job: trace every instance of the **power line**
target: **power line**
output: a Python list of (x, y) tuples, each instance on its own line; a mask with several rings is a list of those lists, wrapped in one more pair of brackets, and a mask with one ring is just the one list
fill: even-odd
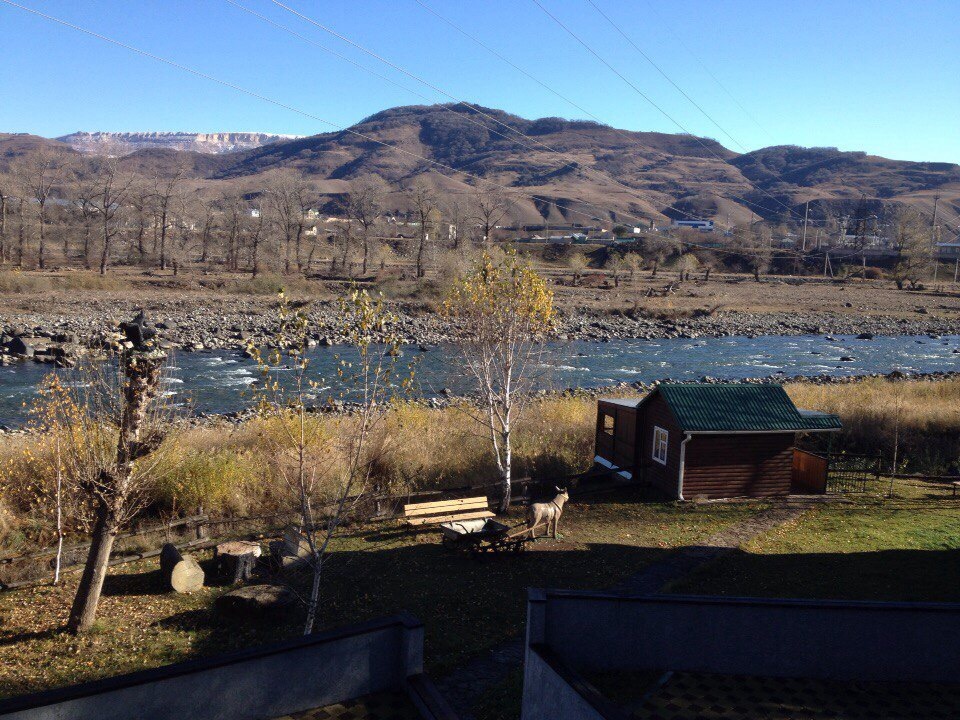
[[(393, 69), (398, 71), (496, 124), (524, 139), (530, 141), (547, 151), (565, 157), (564, 153), (540, 141), (530, 138), (518, 130), (463, 99), (454, 95), (333, 29), (277, 0), (271, 0), (275, 5), (323, 31), (339, 39)], [(611, 176), (580, 164), (579, 161), (574, 160), (557, 169), (561, 170), (572, 164), (587, 173), (591, 172), (614, 183), (643, 200), (650, 203), (656, 207), (659, 203), (636, 188), (631, 187)], [(700, 219), (695, 216), (672, 205), (666, 207), (694, 219)], [(631, 215), (606, 208), (600, 208), (613, 214)], [(529, 145), (513, 140), (526, 149), (533, 150)], [(748, 200), (736, 196), (734, 199), (750, 204)], [(487, 130), (491, 129), (481, 124), (475, 123)], [(508, 139), (497, 131), (492, 131)]]
[(632, 47), (665, 79), (706, 118), (735, 144), (739, 146), (744, 152), (748, 152), (747, 148), (735, 138), (724, 128), (698, 103), (689, 95), (645, 52), (615, 22), (592, 0), (586, 0), (606, 21)]
[[(424, 85), (514, 133), (525, 140), (531, 139), (515, 128), (501, 121), (497, 118), (430, 82), (372, 50), (358, 43), (341, 33), (306, 15), (278, 0), (271, 0), (272, 3), (297, 17), (368, 55)], [(606, 180), (610, 180), (627, 191), (656, 206), (656, 201), (613, 177), (582, 165), (575, 161), (577, 167), (587, 173), (592, 172)], [(536, 145), (563, 158), (564, 154), (548, 145), (534, 139)], [(739, 196), (730, 196), (735, 200), (764, 210), (763, 206)], [(693, 215), (672, 205), (667, 205), (667, 209), (671, 209), (688, 217), (698, 219)], [(631, 218), (629, 213), (620, 213), (609, 208), (601, 208), (614, 216), (621, 214)], [(517, 143), (528, 149), (533, 149), (524, 143)], [(588, 206), (599, 207), (581, 200)], [(559, 169), (567, 168), (568, 163)], [(781, 203), (789, 212), (788, 206)], [(715, 155), (722, 162), (726, 161)]]
[[(532, 0), (541, 10), (592, 55), (666, 118), (694, 140), (709, 153), (714, 157), (722, 162), (727, 162), (698, 137), (666, 111), (636, 85), (611, 64), (542, 4), (539, 0)], [(792, 214), (794, 210), (759, 186), (757, 189)]]
[(711, 79), (761, 131), (767, 136), (768, 140), (775, 142), (774, 136), (756, 120), (755, 116), (751, 113), (747, 109), (720, 80), (688, 45), (679, 34), (673, 31), (671, 24), (665, 21), (656, 8), (654, 3), (648, 0), (646, 4), (650, 11), (657, 15), (660, 19), (660, 26), (666, 28), (667, 31), (675, 40), (697, 63)]
[[(561, 211), (594, 219), (593, 215), (561, 204), (552, 199), (516, 190), (471, 173), (376, 139), (369, 135), (337, 124), (304, 110), (177, 62), (99, 33), (54, 16), (9, 0), (0, 0), (8, 5), (140, 55), (279, 107), (330, 126), (339, 132), (356, 136), (375, 144), (422, 161), (430, 165), (472, 178), (478, 181), (508, 192), (556, 207)], [(581, 201), (586, 206), (591, 206), (589, 202)]]

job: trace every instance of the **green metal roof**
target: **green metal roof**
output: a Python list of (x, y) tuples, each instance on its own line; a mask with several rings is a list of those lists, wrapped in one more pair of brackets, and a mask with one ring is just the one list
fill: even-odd
[(837, 430), (841, 428), (839, 417), (819, 412), (798, 410), (780, 384), (670, 384), (660, 384), (656, 389), (669, 405), (684, 432), (752, 432), (817, 431)]

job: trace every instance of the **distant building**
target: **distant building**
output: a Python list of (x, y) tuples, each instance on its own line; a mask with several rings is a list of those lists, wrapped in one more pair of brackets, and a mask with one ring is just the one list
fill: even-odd
[(950, 260), (952, 261), (960, 259), (960, 240), (953, 242), (943, 242), (937, 243), (938, 258), (943, 261)]
[(249, 212), (251, 218), (260, 218), (261, 216), (261, 210), (257, 208), (251, 208)]
[(671, 227), (678, 228), (688, 228), (701, 231), (702, 232), (712, 232), (714, 229), (714, 220), (673, 220), (671, 223)]

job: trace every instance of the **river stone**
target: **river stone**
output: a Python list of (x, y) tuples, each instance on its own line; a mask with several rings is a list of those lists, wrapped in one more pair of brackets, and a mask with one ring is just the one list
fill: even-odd
[(282, 586), (265, 584), (247, 586), (228, 592), (216, 599), (215, 606), (218, 611), (229, 615), (253, 617), (271, 614), (291, 606), (296, 600), (296, 595), (288, 588)]
[(34, 348), (23, 340), (21, 337), (15, 337), (10, 341), (8, 342), (5, 349), (8, 354), (23, 357), (32, 357), (34, 354)]

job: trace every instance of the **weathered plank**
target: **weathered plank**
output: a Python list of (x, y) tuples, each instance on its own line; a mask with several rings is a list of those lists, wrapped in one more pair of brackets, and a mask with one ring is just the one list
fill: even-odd
[(437, 524), (452, 521), (495, 517), (495, 513), (488, 510), (464, 513), (459, 513), (445, 516), (409, 518), (407, 522), (411, 525)]
[(477, 503), (452, 507), (433, 508), (427, 511), (413, 511), (404, 514), (404, 517), (411, 518), (438, 515), (455, 514), (463, 512), (471, 512), (481, 510), (489, 509), (489, 505), (486, 501)]
[(403, 506), (404, 513), (409, 515), (418, 514), (428, 514), (445, 509), (467, 508), (477, 505), (487, 505), (488, 503), (486, 496), (477, 496), (475, 497), (419, 503), (407, 504)]

